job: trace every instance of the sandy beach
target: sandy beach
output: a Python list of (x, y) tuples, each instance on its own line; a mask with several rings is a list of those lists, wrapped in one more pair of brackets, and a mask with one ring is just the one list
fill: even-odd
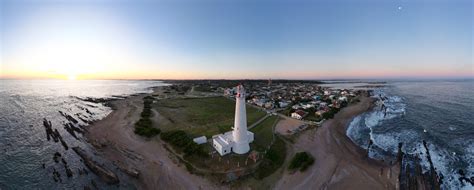
[(306, 151), (312, 154), (316, 160), (313, 166), (303, 173), (299, 172), (292, 174), (287, 171), (284, 172), (282, 179), (277, 182), (274, 189), (377, 189), (397, 189), (399, 169), (398, 163), (392, 166), (383, 162), (371, 159), (366, 157), (366, 151), (355, 144), (346, 136), (346, 130), (349, 124), (354, 117), (370, 109), (373, 99), (366, 97), (361, 97), (361, 101), (343, 109), (332, 119), (325, 121), (322, 126), (316, 130), (310, 130), (306, 131), (298, 137), (293, 145), (293, 153), (302, 151)]
[[(169, 152), (163, 147), (163, 142), (157, 137), (148, 140), (133, 133), (134, 124), (138, 119), (143, 106), (143, 102), (142, 98), (146, 95), (141, 95), (127, 98), (123, 100), (119, 100), (111, 102), (112, 106), (114, 107), (114, 111), (102, 120), (95, 123), (88, 127), (88, 132), (86, 136), (89, 140), (105, 158), (126, 169), (134, 169), (140, 172), (139, 177), (134, 181), (138, 189), (214, 189), (218, 187), (205, 179), (189, 173), (184, 166), (178, 166), (178, 162), (173, 157), (169, 156)], [(156, 121), (157, 114), (154, 114), (154, 120)]]

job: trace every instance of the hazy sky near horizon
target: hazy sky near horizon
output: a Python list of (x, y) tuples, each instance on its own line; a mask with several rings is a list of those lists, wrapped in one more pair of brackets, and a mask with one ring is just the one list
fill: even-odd
[(340, 78), (455, 77), (474, 77), (473, 42), (473, 2), (469, 0), (295, 0), (240, 0), (207, 0), (199, 1), (177, 0), (137, 0), (0, 0), (0, 78), (68, 78), (111, 79), (128, 78), (139, 79), (162, 78), (186, 79), (193, 78), (277, 78), (300, 79)]

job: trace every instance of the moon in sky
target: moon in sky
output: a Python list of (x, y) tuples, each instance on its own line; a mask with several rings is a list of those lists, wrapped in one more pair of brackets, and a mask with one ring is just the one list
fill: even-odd
[(402, 6), (398, 6), (398, 10), (402, 10), (403, 7)]

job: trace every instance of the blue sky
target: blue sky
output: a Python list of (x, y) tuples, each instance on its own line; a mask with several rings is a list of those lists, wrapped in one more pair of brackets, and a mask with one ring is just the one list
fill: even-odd
[[(45, 77), (49, 74), (80, 75), (86, 77), (103, 76), (107, 78), (302, 78), (306, 79), (329, 78), (466, 77), (473, 77), (473, 2), (466, 0), (401, 1), (397, 0), (268, 1), (114, 1), (105, 0), (9, 1), (3, 0), (1, 6), (2, 61), (0, 77), (23, 77), (20, 71), (28, 70), (23, 76), (36, 75)], [(85, 66), (93, 69), (81, 69)], [(56, 55), (67, 55), (60, 58)]]

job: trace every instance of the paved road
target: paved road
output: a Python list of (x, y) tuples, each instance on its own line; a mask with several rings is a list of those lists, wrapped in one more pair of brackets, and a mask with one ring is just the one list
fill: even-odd
[(249, 130), (254, 127), (261, 123), (262, 122), (266, 119), (272, 115), (270, 114), (266, 114), (266, 115), (254, 123), (248, 127), (248, 131)]

